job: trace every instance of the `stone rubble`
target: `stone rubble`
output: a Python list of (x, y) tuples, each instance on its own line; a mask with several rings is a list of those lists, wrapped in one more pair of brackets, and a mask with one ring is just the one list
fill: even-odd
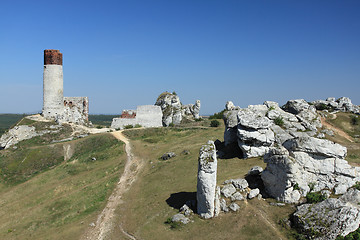
[(336, 100), (332, 97), (330, 97), (325, 100), (318, 100), (310, 102), (319, 110), (336, 111), (346, 112), (350, 112), (356, 114), (360, 114), (360, 107), (356, 105), (352, 104), (352, 100), (346, 97), (342, 97)]

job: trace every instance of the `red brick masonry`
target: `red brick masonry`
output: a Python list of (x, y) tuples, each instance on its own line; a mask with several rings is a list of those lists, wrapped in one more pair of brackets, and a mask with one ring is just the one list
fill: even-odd
[(44, 65), (62, 65), (62, 52), (61, 54), (59, 50), (50, 49), (46, 49), (45, 51), (44, 49)]

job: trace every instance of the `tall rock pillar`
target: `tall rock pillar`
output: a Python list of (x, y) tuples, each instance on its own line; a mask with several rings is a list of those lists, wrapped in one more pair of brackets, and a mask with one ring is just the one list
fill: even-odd
[(208, 143), (202, 146), (200, 150), (198, 164), (197, 190), (197, 212), (201, 217), (206, 219), (214, 217), (216, 214), (216, 186), (217, 168), (217, 164), (216, 149), (213, 141), (208, 141)]
[(43, 85), (43, 109), (42, 113), (45, 118), (52, 119), (57, 119), (63, 115), (64, 111), (63, 81), (63, 77), (62, 54), (59, 50), (48, 49), (44, 51), (44, 62)]

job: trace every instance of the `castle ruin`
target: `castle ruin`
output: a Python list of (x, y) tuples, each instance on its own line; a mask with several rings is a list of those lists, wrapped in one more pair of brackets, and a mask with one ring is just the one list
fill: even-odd
[(43, 106), (42, 115), (47, 119), (54, 120), (59, 123), (68, 122), (80, 124), (85, 124), (88, 120), (89, 104), (88, 97), (63, 97), (63, 64), (62, 53), (58, 50), (48, 49), (44, 51), (44, 62), (43, 85)]

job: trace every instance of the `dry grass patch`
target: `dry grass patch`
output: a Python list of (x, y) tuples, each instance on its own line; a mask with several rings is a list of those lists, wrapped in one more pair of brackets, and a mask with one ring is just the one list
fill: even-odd
[[(131, 190), (124, 195), (124, 203), (116, 210), (117, 220), (127, 232), (139, 239), (267, 239), (286, 238), (286, 231), (278, 224), (279, 220), (287, 216), (295, 210), (291, 206), (281, 207), (270, 206), (266, 201), (254, 199), (247, 203), (240, 202), (241, 210), (237, 213), (223, 214), (217, 218), (206, 220), (200, 219), (195, 214), (193, 218), (194, 222), (176, 229), (171, 229), (165, 221), (178, 212), (178, 208), (188, 200), (196, 197), (196, 186), (199, 148), (209, 140), (223, 139), (223, 127), (218, 128), (192, 129), (178, 129), (174, 128), (160, 129), (149, 129), (133, 130), (126, 133), (132, 140), (134, 155), (143, 159), (145, 165), (137, 180), (132, 186)], [(218, 159), (218, 184), (222, 183), (225, 179), (243, 177), (253, 165), (265, 166), (261, 159), (256, 158), (247, 160), (234, 158), (235, 159)], [(164, 152), (175, 152), (177, 156), (165, 161), (159, 159)], [(124, 237), (117, 228), (108, 239), (116, 239)], [(189, 150), (188, 154), (181, 153), (185, 150)], [(148, 140), (156, 138), (156, 143)]]

